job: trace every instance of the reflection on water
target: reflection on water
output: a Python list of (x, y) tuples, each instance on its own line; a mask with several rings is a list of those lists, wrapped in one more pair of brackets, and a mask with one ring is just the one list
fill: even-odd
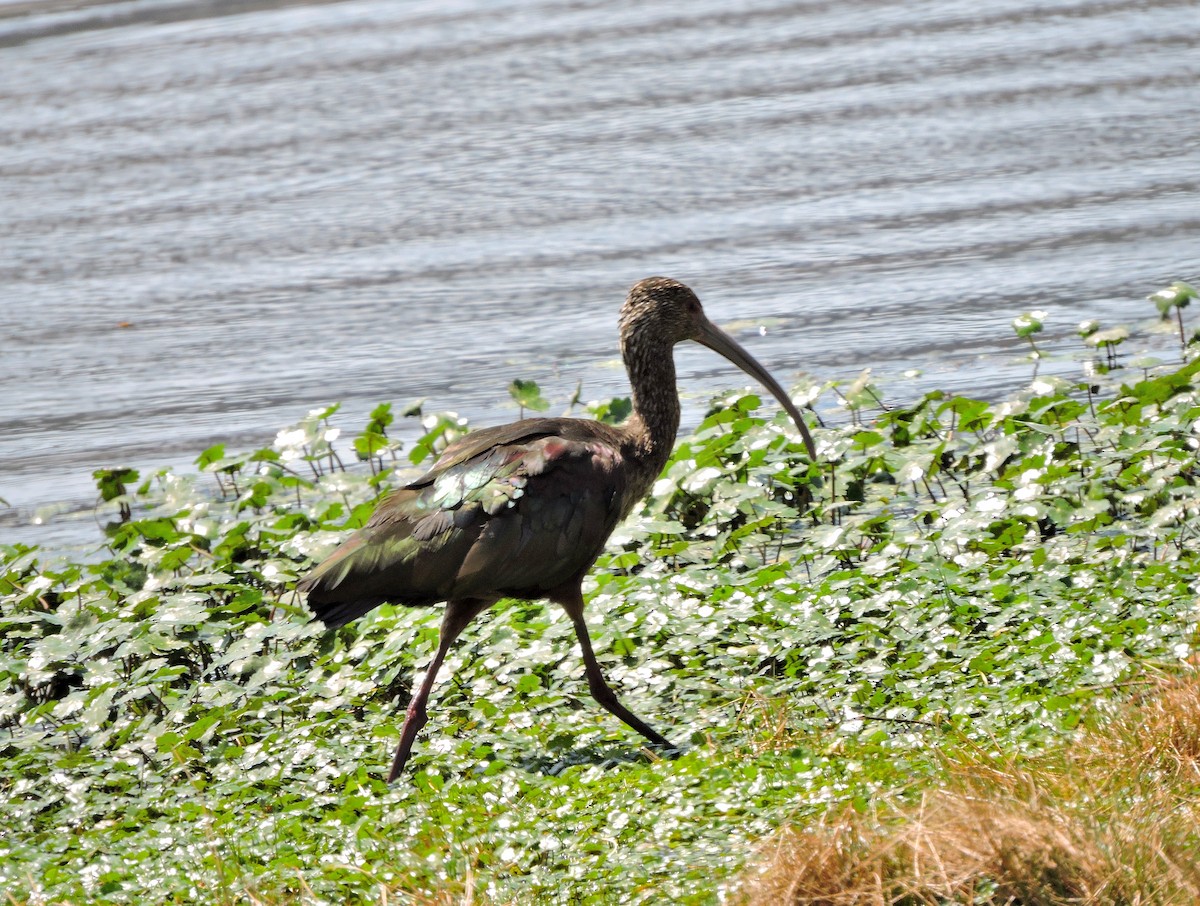
[[(1200, 231), (1200, 63), (1193, 2), (1177, 2), (819, 3), (632, 2), (202, 2), (140, 0), (118, 3), (0, 3), (0, 339), (0, 483), (2, 539), (52, 542), (96, 536), (90, 525), (29, 526), (38, 507), (89, 503), (93, 467), (186, 463), (208, 444), (257, 445), (316, 405), (343, 399), (351, 426), (378, 400), (423, 397), (483, 425), (514, 417), (493, 408), (514, 376), (537, 379), (550, 399), (566, 400), (581, 379), (586, 399), (624, 392), (615, 357), (615, 312), (628, 285), (652, 272), (691, 283), (717, 321), (771, 325), (745, 342), (785, 383), (803, 370), (824, 379), (923, 368), (927, 382), (985, 394), (1028, 375), (1010, 351), (1009, 319), (1026, 308), (1046, 308), (1065, 349), (1078, 319), (1139, 324), (1155, 314), (1143, 296), (1169, 280), (1196, 277)], [(704, 349), (680, 350), (681, 383), (698, 397), (742, 380)]]

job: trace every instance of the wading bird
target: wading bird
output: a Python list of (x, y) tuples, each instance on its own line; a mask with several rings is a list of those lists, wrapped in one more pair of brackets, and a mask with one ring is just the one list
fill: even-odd
[(576, 418), (533, 418), (473, 432), (448, 446), (428, 473), (384, 498), (366, 524), (298, 584), (313, 612), (328, 628), (340, 627), (384, 602), (414, 606), (446, 603), (438, 647), (408, 708), (388, 782), (403, 771), (416, 737), (427, 720), (426, 705), (437, 674), (451, 645), (472, 619), (502, 598), (547, 599), (564, 607), (572, 622), (581, 648), (589, 690), (600, 705), (662, 749), (673, 750), (671, 743), (622, 705), (606, 681), (592, 649), (585, 621), (581, 583), (616, 526), (648, 492), (671, 454), (681, 417), (672, 347), (689, 339), (716, 351), (763, 384), (775, 396), (800, 429), (810, 457), (816, 452), (806, 425), (782, 388), (741, 346), (707, 319), (695, 294), (678, 281), (654, 276), (634, 285), (620, 312), (620, 346), (632, 389), (632, 414), (621, 427)]

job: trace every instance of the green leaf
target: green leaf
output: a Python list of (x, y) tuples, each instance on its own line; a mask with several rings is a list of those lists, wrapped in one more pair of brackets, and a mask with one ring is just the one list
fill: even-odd
[(93, 477), (96, 481), (101, 497), (105, 501), (111, 501), (127, 494), (126, 485), (137, 481), (139, 474), (137, 470), (130, 468), (115, 468), (111, 469), (98, 469), (93, 472)]
[(1047, 316), (1044, 311), (1026, 311), (1012, 320), (1012, 327), (1018, 338), (1028, 338), (1043, 331), (1043, 323)]
[(549, 408), (549, 404), (541, 395), (538, 385), (534, 382), (515, 379), (510, 384), (508, 388), (510, 394), (514, 401), (523, 409), (529, 409), (535, 411), (544, 411)]
[(630, 397), (615, 397), (606, 402), (590, 404), (588, 409), (593, 418), (607, 424), (622, 424), (632, 412), (632, 402)]
[(211, 465), (217, 462), (225, 457), (225, 446), (222, 442), (205, 449), (195, 460), (195, 465), (202, 470), (206, 470)]

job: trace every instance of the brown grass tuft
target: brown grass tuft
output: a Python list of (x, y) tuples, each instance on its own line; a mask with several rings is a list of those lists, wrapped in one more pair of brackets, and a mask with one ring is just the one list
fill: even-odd
[(746, 906), (801, 904), (808, 906), (863, 906), (871, 904), (970, 902), (1045, 904), (1089, 902), (1106, 887), (1106, 859), (1094, 843), (1063, 822), (1040, 811), (1037, 805), (1012, 801), (980, 801), (961, 793), (928, 792), (919, 804), (906, 810), (889, 805), (886, 814), (860, 815), (851, 811), (806, 831), (784, 830), (760, 876), (747, 886)]
[(1095, 750), (1094, 757), (1101, 761), (1133, 758), (1143, 772), (1163, 772), (1171, 779), (1185, 783), (1200, 783), (1200, 674), (1194, 667), (1186, 673), (1156, 678), (1149, 687), (1149, 692), (1133, 699), (1111, 722), (1104, 733), (1092, 733), (1091, 745), (1081, 755)]
[(744, 906), (880, 906), (956, 903), (1056, 906), (1071, 904), (1200, 904), (1200, 674), (1191, 672), (1150, 682), (1148, 691), (1064, 749), (1038, 758), (1004, 760), (975, 753), (947, 763), (943, 788), (925, 792), (916, 803), (901, 797), (880, 800), (868, 814), (846, 809), (804, 829), (784, 828), (763, 848), (759, 862), (743, 877), (738, 902)]

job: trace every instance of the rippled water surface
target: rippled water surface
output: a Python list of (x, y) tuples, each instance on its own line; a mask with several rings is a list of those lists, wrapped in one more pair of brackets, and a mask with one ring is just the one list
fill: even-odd
[[(513, 376), (537, 379), (550, 399), (604, 398), (626, 389), (616, 361), (616, 311), (630, 283), (653, 272), (682, 278), (786, 385), (803, 370), (823, 379), (923, 369), (926, 382), (982, 395), (1026, 378), (1007, 323), (1023, 309), (1046, 308), (1065, 349), (1073, 323), (1085, 317), (1137, 326), (1154, 315), (1144, 296), (1166, 282), (1200, 272), (1200, 33), (1195, 2), (757, 2), (544, 2), (350, 0), (346, 2), (50, 2), (0, 2), (0, 498), (0, 540), (67, 544), (99, 536), (86, 513), (97, 466), (185, 464), (209, 444), (259, 445), (314, 406), (342, 399), (351, 428), (376, 401), (422, 398), (487, 425), (516, 415), (497, 406)], [(679, 350), (681, 385), (699, 398), (742, 379), (706, 349)]]

